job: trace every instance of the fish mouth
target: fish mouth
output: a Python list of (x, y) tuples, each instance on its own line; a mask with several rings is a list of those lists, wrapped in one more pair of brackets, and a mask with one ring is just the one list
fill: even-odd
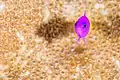
[(78, 36), (80, 36), (82, 33), (81, 28), (76, 28), (76, 30), (75, 30)]

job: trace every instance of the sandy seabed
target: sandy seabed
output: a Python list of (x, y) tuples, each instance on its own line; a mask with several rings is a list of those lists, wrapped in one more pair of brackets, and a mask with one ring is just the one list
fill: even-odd
[[(1, 14), (0, 15), (0, 80), (120, 80), (120, 1), (118, 0), (109, 1), (109, 0), (104, 1), (84, 0), (1, 0), (0, 3), (5, 5), (4, 6), (3, 10), (0, 10)], [(85, 9), (86, 10), (86, 14), (89, 18), (92, 24), (92, 28), (89, 34), (86, 38), (87, 42), (87, 48), (84, 44), (82, 40), (76, 46), (77, 37), (74, 31), (74, 24), (76, 20), (77, 20), (79, 16), (83, 15)], [(109, 12), (104, 12), (105, 9)], [(101, 4), (103, 6), (97, 6)]]

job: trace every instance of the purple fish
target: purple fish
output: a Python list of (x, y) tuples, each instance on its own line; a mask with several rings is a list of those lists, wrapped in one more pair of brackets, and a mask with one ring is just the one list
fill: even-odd
[(85, 38), (88, 34), (90, 30), (90, 22), (88, 18), (86, 17), (86, 13), (85, 11), (83, 16), (82, 16), (76, 21), (75, 26), (75, 31), (78, 37), (78, 42), (80, 42), (81, 37), (86, 45), (86, 39)]

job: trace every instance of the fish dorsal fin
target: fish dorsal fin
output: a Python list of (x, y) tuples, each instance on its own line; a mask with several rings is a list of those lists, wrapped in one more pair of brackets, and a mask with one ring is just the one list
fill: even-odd
[(84, 11), (84, 16), (86, 16), (86, 11)]

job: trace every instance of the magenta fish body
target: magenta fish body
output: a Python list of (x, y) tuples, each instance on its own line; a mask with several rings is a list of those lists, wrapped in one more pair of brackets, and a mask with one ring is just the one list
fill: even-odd
[(83, 39), (86, 44), (85, 36), (86, 37), (87, 36), (90, 30), (90, 22), (88, 18), (87, 19), (86, 14), (85, 12), (83, 16), (82, 16), (76, 21), (75, 26), (75, 31), (78, 37), (78, 41), (80, 41), (81, 37)]

